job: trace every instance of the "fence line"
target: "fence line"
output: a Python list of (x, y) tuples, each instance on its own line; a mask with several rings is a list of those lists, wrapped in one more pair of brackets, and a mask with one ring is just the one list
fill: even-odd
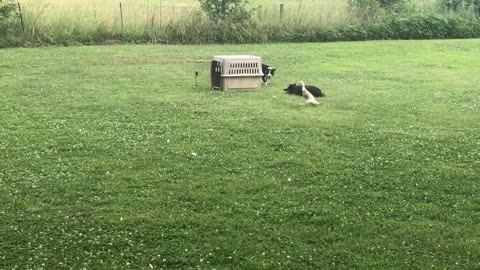
[[(46, 7), (39, 4), (21, 5), (22, 14), (26, 13), (32, 17), (36, 17), (42, 23), (49, 23), (60, 18), (73, 18), (70, 22), (74, 20), (80, 24), (89, 24), (89, 25), (101, 23), (114, 26), (116, 25), (123, 30), (127, 28), (144, 27), (152, 29), (158, 26), (166, 25), (167, 21), (177, 20), (191, 16), (195, 12), (200, 11), (200, 6), (184, 6), (174, 5), (130, 3), (122, 1), (118, 1), (116, 5), (112, 2), (108, 4), (98, 4), (87, 6), (84, 8), (72, 7), (72, 5), (50, 4)], [(341, 22), (346, 19), (346, 12), (341, 8), (331, 9), (323, 7), (316, 7), (314, 8), (299, 4), (297, 5), (281, 3), (266, 7), (258, 8), (255, 14), (255, 19), (266, 22), (270, 21), (273, 22), (280, 21), (296, 23), (301, 19), (303, 23), (311, 23)]]
[(21, 23), (23, 29), (25, 29), (25, 17), (34, 18), (36, 22), (43, 22), (43, 23), (62, 18), (71, 18), (81, 22), (89, 21), (105, 22), (112, 24), (119, 23), (122, 30), (128, 26), (141, 25), (148, 25), (152, 28), (157, 24), (161, 25), (165, 21), (173, 20), (185, 17), (200, 9), (199, 7), (191, 6), (159, 5), (126, 4), (123, 2), (118, 2), (116, 6), (112, 4), (105, 4), (85, 7), (81, 9), (68, 6), (56, 5), (38, 5), (40, 4), (29, 5), (17, 3), (18, 12)]

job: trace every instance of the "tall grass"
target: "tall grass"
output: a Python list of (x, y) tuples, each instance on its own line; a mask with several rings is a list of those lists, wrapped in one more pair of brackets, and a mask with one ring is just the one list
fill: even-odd
[[(253, 22), (245, 25), (219, 25), (210, 22), (200, 10), (198, 1), (194, 0), (175, 1), (171, 0), (103, 0), (19, 0), (23, 10), (25, 30), (21, 29), (18, 18), (14, 18), (0, 29), (0, 47), (58, 44), (92, 44), (117, 42), (182, 43), (251, 43), (267, 42), (361, 40), (368, 39), (392, 39), (400, 37), (417, 38), (478, 37), (478, 20), (475, 15), (466, 16), (467, 10), (460, 14), (451, 14), (439, 11), (432, 0), (411, 2), (406, 8), (406, 13), (381, 16), (379, 20), (366, 22), (351, 12), (345, 0), (326, 0), (322, 1), (312, 0), (252, 0), (248, 6), (254, 10)], [(425, 23), (419, 21), (433, 18), (434, 22), (441, 15), (440, 25), (429, 25), (425, 30)], [(398, 35), (398, 28), (395, 22), (401, 22), (404, 28), (400, 29), (403, 33)], [(437, 28), (447, 29), (446, 25), (453, 25), (453, 29), (448, 29), (439, 34)], [(463, 34), (451, 36), (447, 33), (455, 33), (457, 26), (462, 28), (457, 30)], [(279, 6), (283, 4), (283, 13)], [(402, 18), (410, 22), (406, 24)]]
[[(315, 1), (311, 0), (300, 1), (288, 0), (282, 2), (274, 0), (254, 1), (250, 2), (250, 8), (255, 9), (254, 16), (255, 25), (243, 26), (238, 26), (234, 29), (213, 26), (200, 11), (198, 1), (190, 0), (175, 1), (169, 0), (146, 0), (134, 1), (130, 0), (118, 1), (81, 0), (71, 1), (60, 0), (48, 1), (20, 0), (26, 27), (23, 33), (15, 19), (10, 23), (11, 35), (3, 42), (3, 46), (41, 44), (91, 43), (124, 41), (173, 43), (230, 42), (260, 42), (265, 41), (266, 29), (276, 29), (275, 25), (281, 24), (289, 26), (334, 25), (346, 25), (349, 21), (346, 2), (342, 0)], [(280, 2), (284, 7), (284, 12), (280, 15)], [(236, 35), (239, 31), (244, 34), (240, 37)], [(262, 33), (263, 37), (257, 38)]]
[[(137, 30), (149, 27), (162, 25), (172, 21), (180, 21), (192, 16), (192, 13), (199, 11), (198, 1), (187, 0), (177, 1), (165, 0), (115, 1), (109, 0), (105, 1), (91, 0), (64, 1), (60, 0), (52, 1), (42, 1), (22, 0), (21, 5), (30, 13), (40, 15), (39, 23), (47, 25), (59, 17), (64, 18), (83, 24), (106, 24), (112, 27), (117, 27), (123, 12), (124, 27)], [(281, 18), (289, 23), (312, 24), (320, 23), (324, 24), (337, 23), (345, 23), (348, 19), (347, 5), (345, 0), (335, 0), (315, 1), (311, 0), (301, 1), (289, 0), (284, 1), (268, 0), (264, 1), (254, 1), (248, 5), (255, 10), (255, 20), (262, 22), (278, 22), (280, 18), (280, 3), (285, 7)], [(120, 2), (123, 6), (120, 11)]]

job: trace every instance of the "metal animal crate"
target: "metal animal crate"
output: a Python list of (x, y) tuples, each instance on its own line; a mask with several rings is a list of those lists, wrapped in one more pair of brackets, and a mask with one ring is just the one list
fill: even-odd
[(246, 55), (218, 55), (213, 57), (211, 65), (211, 86), (213, 89), (217, 89), (225, 91), (236, 90), (259, 89), (261, 85), (263, 73), (262, 72), (261, 57)]

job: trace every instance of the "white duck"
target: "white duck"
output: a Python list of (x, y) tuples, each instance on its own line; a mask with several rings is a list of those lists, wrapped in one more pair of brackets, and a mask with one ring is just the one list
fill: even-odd
[(306, 104), (316, 105), (320, 103), (315, 99), (315, 98), (305, 87), (305, 85), (303, 81), (299, 81), (299, 82), (302, 86), (302, 94), (306, 101)]

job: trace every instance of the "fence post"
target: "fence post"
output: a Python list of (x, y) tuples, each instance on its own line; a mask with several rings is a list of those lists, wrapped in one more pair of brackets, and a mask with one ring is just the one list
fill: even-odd
[(25, 32), (24, 22), (23, 17), (22, 11), (20, 3), (17, 3), (18, 5), (20, 19), (22, 28), (22, 31)]
[(162, 1), (160, 1), (159, 6), (159, 12), (160, 10), (159, 15), (159, 25), (161, 28), (162, 24), (163, 17), (162, 14)]
[(282, 20), (284, 16), (284, 4), (282, 4), (284, 3), (280, 4), (280, 19)]
[(122, 31), (124, 30), (124, 26), (123, 15), (122, 3), (120, 1), (120, 10), (121, 24)]

